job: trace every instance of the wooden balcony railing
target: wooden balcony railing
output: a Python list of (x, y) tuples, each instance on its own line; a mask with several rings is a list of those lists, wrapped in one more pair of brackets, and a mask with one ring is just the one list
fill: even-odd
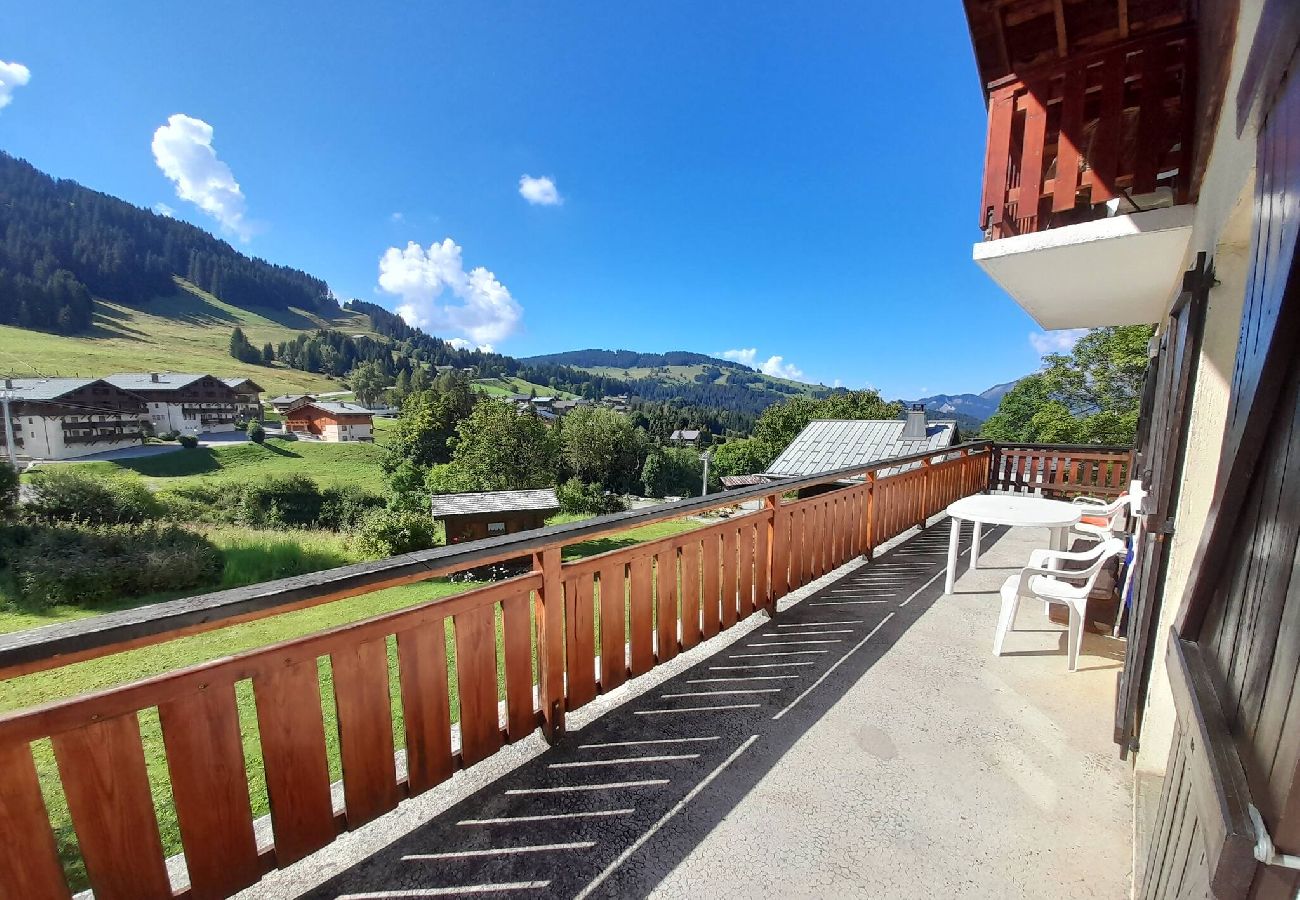
[(1069, 499), (1082, 494), (1105, 498), (1118, 496), (1129, 488), (1132, 448), (1117, 446), (1029, 444), (995, 444), (992, 455), (989, 488), (995, 491), (1039, 494), (1050, 499)]
[(989, 127), (980, 222), (987, 239), (998, 239), (1098, 218), (1107, 212), (1097, 205), (1127, 195), (1140, 210), (1157, 187), (1168, 187), (1173, 195), (1163, 205), (1186, 203), (1190, 180), (1195, 57), (1192, 32), (1183, 27), (1090, 53), (1077, 55), (989, 85)]
[[(75, 832), (77, 852), (97, 898), (221, 897), (252, 884), (273, 867), (287, 865), (446, 779), (541, 726), (552, 738), (563, 732), (565, 713), (775, 603), (781, 596), (941, 511), (954, 499), (986, 489), (992, 447), (981, 443), (806, 478), (742, 489), (582, 522), (408, 555), (0, 637), (0, 678), (45, 668), (531, 553), (535, 566), (528, 574), (334, 629), (94, 693), (0, 716), (0, 884), (15, 898), (69, 897), (69, 887), (47, 804), (52, 782)], [(567, 543), (759, 498), (763, 507), (693, 531), (566, 564), (560, 554)], [(170, 881), (161, 834), (177, 829), (191, 886), (178, 894)], [(274, 843), (257, 843), (250, 785), (265, 783)], [(782, 493), (865, 475), (865, 480), (805, 499), (784, 503)], [(341, 762), (343, 808), (332, 803), (328, 749), (336, 738)], [(44, 791), (32, 743), (52, 744)], [(333, 716), (322, 707), (323, 669), (332, 673)], [(242, 719), (238, 698), (251, 693), (253, 710)], [(453, 744), (453, 710), (459, 709), (459, 745)], [(399, 778), (395, 750), (405, 753), (405, 777)], [(405, 735), (396, 747), (395, 718)]]

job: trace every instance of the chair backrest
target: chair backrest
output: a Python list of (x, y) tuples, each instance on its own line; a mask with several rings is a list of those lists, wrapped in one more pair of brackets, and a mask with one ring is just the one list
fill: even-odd
[(1089, 592), (1094, 588), (1102, 570), (1111, 558), (1124, 556), (1127, 552), (1127, 542), (1124, 538), (1112, 537), (1105, 540), (1099, 544), (1100, 551), (1096, 560), (1087, 570), (1089, 573), (1086, 588)]

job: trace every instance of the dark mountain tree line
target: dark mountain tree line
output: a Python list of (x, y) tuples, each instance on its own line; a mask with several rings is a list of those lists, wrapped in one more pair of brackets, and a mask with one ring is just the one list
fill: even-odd
[(178, 276), (238, 307), (296, 308), (330, 313), (338, 309), (324, 282), (301, 271), (245, 256), (225, 242), (192, 225), (142, 209), (69, 180), (54, 179), (22, 161), (0, 151), (0, 323), (64, 333), (83, 331), (92, 325), (92, 296), (140, 306), (159, 296), (175, 293), (174, 276)]
[(720, 359), (703, 354), (685, 351), (675, 351), (664, 353), (639, 353), (627, 350), (585, 349), (530, 357), (520, 360), (525, 364), (534, 366), (555, 365), (574, 367), (609, 367), (622, 369), (635, 368), (656, 368), (666, 366), (692, 366), (696, 365), (717, 366), (752, 371), (749, 367), (730, 361)]

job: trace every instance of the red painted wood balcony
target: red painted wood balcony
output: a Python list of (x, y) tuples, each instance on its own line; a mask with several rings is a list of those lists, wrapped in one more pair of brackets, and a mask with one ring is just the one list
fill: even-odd
[[(88, 884), (99, 898), (225, 897), (318, 850), (537, 731), (557, 741), (569, 717), (629, 680), (638, 679), (760, 612), (774, 614), (778, 600), (921, 525), (958, 498), (993, 488), (1068, 495), (1112, 492), (1124, 480), (1127, 450), (1009, 448), (974, 442), (937, 455), (919, 455), (513, 535), (442, 548), (0, 637), (0, 678), (8, 678), (531, 554), (532, 572), (337, 628), (0, 717), (0, 895), (27, 898), (65, 897)], [(845, 616), (891, 602), (898, 622), (911, 622), (941, 585), (946, 537), (924, 530), (898, 552), (896, 571), (871, 569), (817, 603)], [(564, 545), (747, 501), (761, 506), (671, 537), (565, 562)], [(760, 654), (825, 664), (807, 694), (840, 668), (824, 645), (847, 644), (842, 635), (800, 637), (803, 619), (773, 622)], [(646, 740), (645, 734), (619, 736), (617, 721), (653, 721), (635, 710), (607, 725), (612, 742)], [(988, 594), (967, 594), (963, 616), (992, 615)], [(797, 733), (780, 712), (762, 726), (789, 743)], [(829, 483), (840, 488), (794, 501), (790, 492)], [(778, 688), (735, 689), (711, 684), (714, 693), (767, 695)], [(909, 578), (921, 584), (906, 600), (895, 593)], [(584, 764), (547, 762), (545, 772)], [(1005, 565), (1028, 553), (1017, 544)], [(977, 640), (961, 621), (962, 640)]]
[(1112, 216), (1187, 203), (1190, 182), (1195, 55), (1191, 28), (1179, 28), (1043, 65), (990, 84), (988, 103), (989, 128), (979, 224), (989, 241)]

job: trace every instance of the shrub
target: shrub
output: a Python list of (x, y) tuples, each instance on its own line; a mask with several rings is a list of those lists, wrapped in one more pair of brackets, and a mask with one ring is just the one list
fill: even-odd
[(196, 435), (186, 434), (179, 435), (178, 441), (183, 448), (188, 449), (194, 449), (198, 447), (198, 439)]
[(302, 475), (289, 475), (281, 477), (273, 477), (243, 485), (239, 490), (237, 519), (240, 524), (302, 527), (314, 525), (319, 521), (324, 498), (320, 487), (312, 478)]
[(598, 483), (585, 484), (576, 478), (572, 478), (557, 487), (557, 496), (563, 512), (575, 514), (597, 515), (624, 511), (626, 507), (621, 497), (605, 490), (604, 486)]
[(53, 522), (76, 522), (93, 525), (138, 524), (157, 517), (162, 509), (139, 476), (125, 474), (109, 477), (82, 472), (70, 466), (60, 465), (35, 471), (30, 482), (30, 498), (23, 510), (36, 521)]
[(169, 442), (177, 440), (180, 435), (178, 431), (174, 430), (170, 430), (157, 435), (158, 439)]
[(323, 490), (319, 514), (315, 524), (319, 527), (337, 531), (350, 530), (358, 527), (368, 513), (384, 506), (384, 499), (354, 485), (339, 487), (330, 487)]
[(435, 542), (434, 526), (429, 513), (399, 508), (385, 508), (369, 511), (362, 520), (357, 535), (358, 548), (369, 556), (381, 558), (433, 547)]
[(255, 443), (260, 444), (264, 443), (266, 436), (265, 431), (261, 424), (255, 421), (250, 421), (247, 425), (245, 430), (249, 439)]
[(116, 600), (165, 591), (181, 590), (219, 582), (224, 564), (219, 549), (201, 535), (174, 525), (64, 525), (31, 527), (9, 555), (13, 579), (20, 598), (27, 606), (42, 607), (58, 604), (95, 608)]

